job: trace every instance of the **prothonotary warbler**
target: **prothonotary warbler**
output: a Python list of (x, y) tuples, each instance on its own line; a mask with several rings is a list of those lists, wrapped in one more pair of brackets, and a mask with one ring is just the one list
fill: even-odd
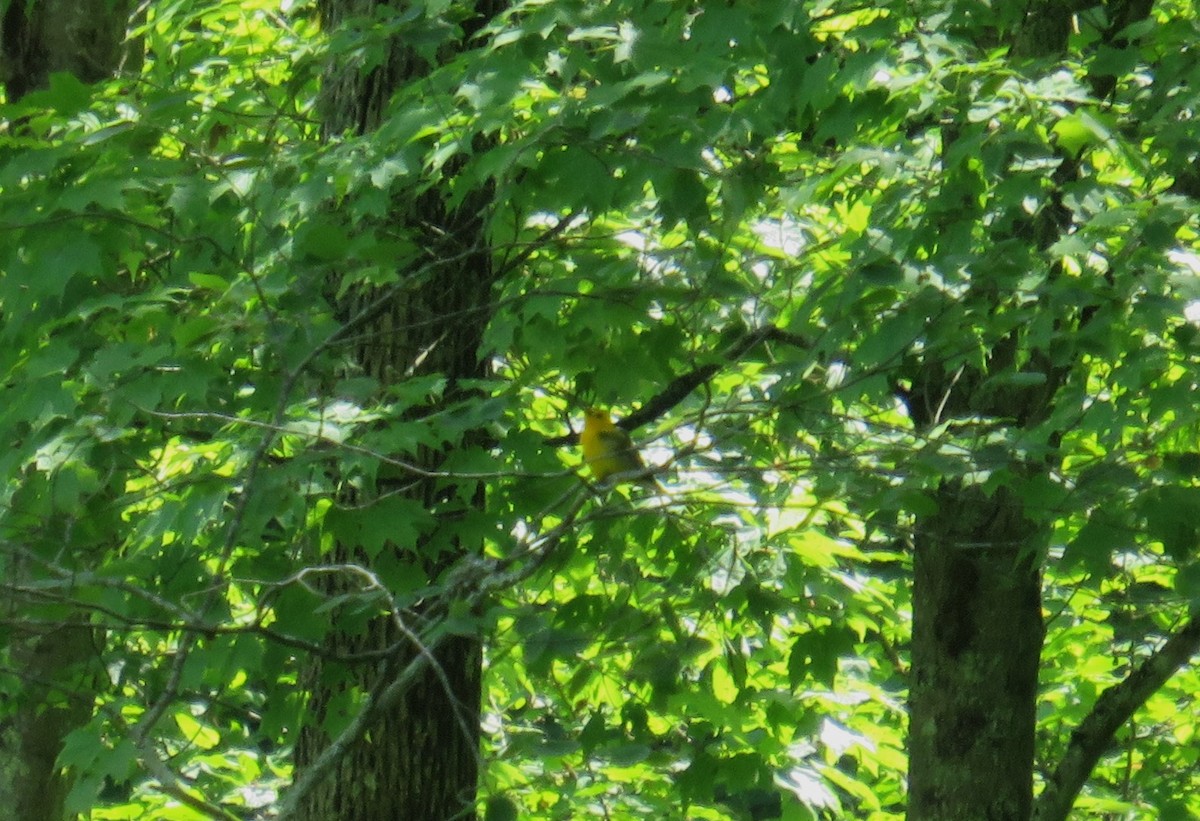
[(636, 472), (646, 470), (645, 465), (628, 432), (614, 424), (608, 411), (597, 408), (588, 408), (585, 412), (584, 426), (580, 436), (580, 443), (585, 461), (594, 477), (601, 482), (615, 475), (626, 473), (631, 474), (623, 479), (633, 481), (653, 489), (660, 489), (659, 483), (650, 475), (637, 476)]

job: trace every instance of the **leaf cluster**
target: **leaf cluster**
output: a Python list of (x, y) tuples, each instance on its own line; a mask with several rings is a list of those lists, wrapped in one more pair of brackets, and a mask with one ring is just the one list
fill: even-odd
[[(482, 29), (433, 2), (320, 31), (307, 4), (152, 2), (136, 31), (148, 54), (141, 72), (90, 88), (64, 76), (4, 112), (14, 126), (0, 138), (0, 372), (7, 398), (0, 412), (0, 564), (17, 613), (0, 630), (81, 617), (97, 631), (104, 686), (79, 686), (97, 707), (60, 756), (77, 773), (70, 808), (99, 817), (194, 817), (267, 811), (289, 776), (285, 754), (306, 717), (299, 671), (327, 633), (445, 599), (444, 622), (414, 628), (426, 642), (457, 632), (487, 636), (482, 809), (487, 817), (896, 818), (902, 816), (910, 545), (947, 482), (1014, 490), (1041, 528), (1047, 616), (1038, 759), (1049, 769), (1099, 694), (1160, 646), (1197, 604), (1196, 218), (1194, 9), (1156, 10), (1119, 49), (1103, 46), (1104, 10), (1086, 9), (1057, 63), (1010, 54), (1011, 12), (983, 4), (597, 3), (515, 2)], [(484, 218), (501, 281), (478, 300), (491, 376), (464, 387), (409, 372), (383, 386), (356, 367), (361, 351), (390, 341), (334, 304), (451, 279), (459, 262), (427, 247), (428, 228), (393, 219), (397, 206), (442, 189), (452, 210), (490, 195)], [(1084, 812), (1182, 818), (1199, 812), (1188, 670), (1155, 695), (1116, 740), (1079, 805)], [(392, 36), (409, 36), (434, 68), (396, 95), (370, 135), (319, 133), (322, 65), (379, 70)], [(624, 414), (666, 493), (589, 487), (568, 441), (591, 403)], [(336, 735), (358, 716), (369, 695), (348, 688), (323, 729)], [(427, 573), (429, 555), (454, 556), (463, 543), (480, 552), (441, 577)], [(0, 690), (17, 698), (30, 684), (6, 658)], [(316, 571), (335, 543), (353, 550), (355, 565)], [(437, 503), (419, 505), (405, 491), (432, 477)], [(453, 607), (464, 589), (489, 591), (474, 611)], [(470, 48), (444, 59), (444, 42), (470, 33)], [(422, 454), (450, 453), (432, 472)]]

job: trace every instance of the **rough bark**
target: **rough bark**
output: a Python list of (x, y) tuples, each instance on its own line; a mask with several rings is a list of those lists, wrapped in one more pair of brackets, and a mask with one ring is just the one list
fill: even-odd
[(15, 102), (31, 91), (47, 86), (50, 74), (58, 72), (69, 73), (87, 84), (112, 75), (127, 57), (133, 62), (138, 62), (137, 50), (126, 47), (125, 35), (131, 7), (129, 0), (39, 0), (35, 3), (12, 0), (0, 5), (5, 8), (0, 24), (0, 78), (4, 82), (8, 101)]
[[(23, 697), (6, 706), (4, 731), (0, 738), (0, 769), (5, 783), (0, 786), (0, 802), (22, 821), (62, 821), (65, 801), (72, 777), (56, 765), (66, 734), (83, 723), (91, 716), (92, 698), (85, 694), (98, 682), (93, 675), (98, 637), (82, 619), (55, 624), (39, 618), (36, 604), (14, 600), (7, 602), (4, 619), (15, 626), (4, 635), (8, 664), (23, 675)], [(88, 84), (114, 74), (127, 54), (134, 56), (137, 49), (128, 47), (125, 38), (130, 5), (128, 0), (48, 0), (30, 4), (16, 0), (0, 5), (0, 76), (8, 102), (15, 103), (31, 92), (47, 86), (51, 72), (66, 72)], [(11, 581), (20, 581), (21, 570), (10, 567)]]
[[(1023, 497), (1007, 483), (989, 489), (968, 474), (943, 481), (934, 494), (936, 511), (918, 519), (914, 541), (913, 625), (909, 731), (908, 821), (1028, 821), (1031, 812), (1035, 746), (1037, 683), (1044, 629), (1042, 620), (1040, 571), (1048, 525), (1029, 516)], [(944, 420), (979, 414), (998, 421), (1015, 433), (1035, 427), (1043, 422), (1068, 374), (1064, 366), (1053, 366), (1043, 352), (1023, 348), (1019, 329), (992, 345), (983, 367), (948, 374), (935, 359), (920, 365), (904, 398), (917, 428), (928, 429)], [(1014, 485), (1050, 472), (1058, 436), (1050, 435), (1046, 455), (1039, 462), (1015, 457), (1004, 468)], [(1017, 365), (1045, 376), (1045, 382), (1001, 392), (986, 390), (987, 375), (1011, 370)]]
[[(472, 819), (477, 776), (482, 647), (476, 637), (457, 636), (440, 643), (433, 653), (436, 664), (425, 668), (394, 705), (373, 716), (370, 731), (353, 743), (301, 804), (297, 817), (314, 821), (342, 818), (358, 821)], [(345, 318), (356, 317), (354, 358), (359, 368), (386, 386), (409, 374), (440, 373), (448, 379), (447, 401), (462, 397), (461, 381), (485, 374), (479, 353), (494, 273), (483, 229), (488, 193), (473, 194), (451, 212), (443, 203), (447, 192), (434, 190), (412, 202), (396, 202), (392, 221), (421, 232), (429, 260), (421, 273), (397, 271), (396, 285), (367, 290), (352, 289), (336, 308)], [(307, 673), (312, 721), (302, 730), (294, 753), (298, 778), (315, 766), (330, 740), (319, 725), (336, 695), (347, 687), (370, 691), (400, 677), (419, 652), (389, 619), (378, 619), (363, 633), (335, 632), (326, 643), (337, 654), (402, 647), (387, 664), (349, 666), (316, 658)], [(336, 63), (325, 76), (321, 107), (326, 134), (372, 131), (398, 85), (420, 79), (431, 67), (401, 42), (393, 42), (381, 64), (365, 72)], [(448, 524), (465, 511), (431, 481), (406, 476), (394, 487), (380, 485), (373, 493), (405, 491)], [(477, 546), (453, 542), (450, 552), (431, 550), (428, 543), (395, 547), (410, 560), (416, 559), (430, 579)], [(324, 25), (336, 26), (354, 15), (376, 12), (379, 3), (329, 0), (321, 5)], [(482, 2), (463, 25), (464, 37), (502, 5)], [(422, 454), (423, 467), (436, 467), (446, 454), (432, 450)], [(350, 549), (339, 545), (334, 561), (365, 561)], [(436, 613), (409, 614), (415, 619), (436, 618)]]
[(979, 486), (947, 483), (937, 495), (938, 512), (923, 523), (915, 541), (914, 578), (913, 674), (911, 688), (909, 801), (908, 818), (926, 821), (960, 821), (967, 818), (994, 821), (1028, 819), (1031, 805), (1037, 679), (1043, 632), (1038, 564), (1028, 545), (1036, 527), (1023, 516), (1020, 501), (1003, 489), (988, 497)]
[(71, 783), (70, 774), (59, 769), (57, 761), (66, 734), (86, 721), (91, 715), (92, 698), (88, 694), (96, 683), (93, 664), (98, 658), (94, 631), (86, 623), (75, 622), (52, 627), (40, 627), (14, 631), (9, 647), (15, 668), (21, 671), (24, 681), (24, 691), (13, 718), (14, 735), (19, 755), (14, 763), (14, 778), (10, 786), (13, 817), (25, 821), (61, 821), (64, 817), (64, 805)]
[(1073, 16), (1083, 4), (1076, 0), (1032, 0), (1026, 7), (1024, 18), (1012, 37), (1011, 55), (1016, 59), (1050, 57), (1061, 54), (1066, 47), (1071, 30)]
[[(918, 523), (914, 561), (912, 673), (909, 745), (909, 821), (1027, 821), (1035, 810), (1032, 798), (1038, 665), (1043, 636), (1039, 566), (1044, 526), (1030, 520), (1018, 495), (1003, 487), (990, 493), (956, 479), (945, 483), (936, 491), (937, 512)], [(1074, 364), (1023, 346), (1019, 330), (992, 346), (983, 370), (966, 369), (951, 378), (935, 361), (922, 362), (910, 376), (913, 389), (902, 393), (917, 426), (925, 430), (944, 419), (979, 414), (1015, 431), (1029, 430), (1045, 418)], [(1036, 809), (1039, 821), (1063, 819), (1099, 755), (1119, 725), (1194, 649), (1196, 628), (1189, 626), (1163, 648), (1170, 662), (1160, 659), (1106, 694), (1074, 734), (1066, 756), (1050, 779)], [(1073, 14), (1081, 8), (1077, 0), (1034, 0), (1012, 36), (1011, 56), (1018, 65), (1028, 60), (1054, 59), (1066, 52)], [(1071, 215), (1053, 190), (1047, 207), (1028, 222), (1022, 235), (1043, 250), (1071, 229)], [(1149, 0), (1124, 0), (1108, 7), (1110, 24), (1103, 37), (1112, 45), (1124, 48), (1126, 27), (1149, 14)], [(1036, 388), (989, 394), (979, 389), (985, 376), (1016, 368), (1045, 375), (1045, 382)], [(1050, 475), (1059, 436), (1050, 434), (1043, 462), (1015, 462), (1007, 467), (1015, 476)], [(1086, 327), (1095, 307), (1082, 306), (1058, 315), (1061, 330)], [(1077, 163), (1065, 156), (1053, 179), (1055, 186), (1071, 185), (1078, 171)], [(1098, 97), (1113, 91), (1113, 77), (1091, 78)], [(947, 147), (954, 140), (954, 128), (944, 131)], [(1051, 279), (1062, 274), (1052, 267)]]

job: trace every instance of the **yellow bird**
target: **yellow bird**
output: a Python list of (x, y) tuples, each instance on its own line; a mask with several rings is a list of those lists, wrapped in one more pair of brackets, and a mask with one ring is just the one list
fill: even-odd
[[(602, 482), (614, 475), (646, 470), (645, 465), (628, 432), (614, 424), (608, 411), (597, 408), (588, 408), (585, 412), (584, 426), (580, 436), (580, 443), (585, 461), (594, 477)], [(628, 481), (635, 481), (649, 488), (656, 489), (660, 487), (652, 476), (643, 475), (634, 479), (633, 475), (624, 478)]]

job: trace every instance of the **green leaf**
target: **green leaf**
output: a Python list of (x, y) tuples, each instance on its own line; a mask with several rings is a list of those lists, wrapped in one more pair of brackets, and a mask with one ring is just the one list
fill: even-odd
[(205, 726), (188, 713), (177, 712), (174, 716), (175, 722), (187, 743), (197, 745), (200, 749), (209, 750), (215, 748), (220, 742), (220, 735), (211, 728)]
[(925, 331), (926, 318), (917, 312), (905, 311), (884, 318), (865, 334), (856, 351), (855, 362), (856, 366), (865, 370), (882, 366), (897, 366), (901, 356), (921, 339)]
[(1164, 550), (1171, 558), (1181, 561), (1195, 556), (1200, 548), (1200, 488), (1193, 487), (1166, 486), (1155, 488), (1143, 496), (1139, 507), (1146, 518), (1147, 529), (1150, 536), (1162, 542)]
[(1131, 539), (1129, 530), (1118, 521), (1112, 519), (1101, 511), (1096, 511), (1066, 548), (1064, 555), (1064, 562), (1068, 568), (1079, 567), (1099, 578), (1106, 578), (1112, 571), (1112, 558), (1114, 553), (1129, 547)]
[(345, 259), (351, 241), (343, 226), (322, 220), (305, 223), (296, 230), (296, 247), (303, 254), (321, 261), (335, 261)]
[(52, 72), (49, 77), (49, 86), (48, 90), (36, 94), (37, 102), (51, 106), (62, 116), (70, 116), (80, 111), (89, 104), (91, 97), (90, 88), (72, 74), (65, 72)]
[(830, 626), (805, 632), (793, 640), (788, 656), (787, 667), (790, 687), (796, 688), (809, 679), (831, 688), (838, 671), (838, 661), (841, 655), (852, 650), (856, 639), (852, 632), (844, 627)]
[(485, 821), (517, 821), (519, 814), (517, 806), (512, 800), (505, 796), (490, 796), (486, 804), (485, 813)]
[(1070, 154), (1077, 155), (1086, 147), (1106, 143), (1111, 140), (1111, 132), (1089, 111), (1079, 111), (1063, 117), (1054, 124), (1052, 131), (1060, 145)]

